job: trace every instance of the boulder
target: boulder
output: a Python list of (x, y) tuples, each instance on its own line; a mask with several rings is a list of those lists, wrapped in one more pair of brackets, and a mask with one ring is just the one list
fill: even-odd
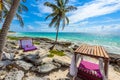
[(52, 62), (58, 63), (62, 66), (60, 67), (69, 67), (71, 65), (63, 60), (57, 59), (56, 58), (52, 60), (54, 61)]
[(118, 54), (113, 54), (109, 53), (110, 59), (110, 64), (112, 64), (120, 66), (120, 55)]
[(58, 42), (57, 44), (62, 46), (63, 47), (68, 47), (72, 45), (72, 43), (70, 42)]
[(115, 71), (120, 72), (120, 67), (117, 65), (115, 65), (114, 68)]
[(12, 63), (10, 60), (6, 60), (4, 61), (0, 61), (0, 68), (4, 68), (8, 65)]
[(24, 60), (29, 63), (31, 63), (35, 66), (40, 65), (42, 62), (42, 60), (41, 60), (39, 55), (37, 54), (35, 55), (28, 55), (23, 57), (23, 61)]
[(15, 53), (7, 53), (3, 52), (2, 60), (3, 58), (3, 60), (10, 59), (8, 60), (13, 60), (15, 55), (13, 54)]
[(32, 70), (33, 71), (40, 73), (44, 73), (42, 74), (47, 73), (48, 73), (58, 68), (54, 65), (50, 63), (45, 63), (47, 64), (44, 64), (40, 66), (36, 67), (38, 68), (33, 67)]
[(0, 70), (0, 80), (3, 80), (5, 77), (7, 73), (6, 71)]
[(30, 69), (33, 65), (30, 63), (28, 63), (22, 60), (18, 60), (17, 62), (16, 60), (14, 65), (16, 65), (14, 66), (18, 68), (26, 71)]
[(45, 78), (43, 78), (35, 76), (28, 76), (30, 77), (26, 77), (22, 80), (49, 80), (51, 79)]
[(120, 67), (120, 58), (116, 59), (116, 62), (119, 67)]
[(60, 79), (55, 79), (58, 80), (72, 80), (68, 78), (58, 78)]
[(22, 80), (22, 79), (24, 76), (24, 72), (15, 68), (16, 69), (12, 69), (6, 76), (4, 80)]
[(72, 49), (75, 50), (79, 47), (78, 45), (74, 45)]

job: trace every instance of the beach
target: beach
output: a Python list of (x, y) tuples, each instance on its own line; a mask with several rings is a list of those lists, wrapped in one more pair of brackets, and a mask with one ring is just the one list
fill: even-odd
[[(10, 80), (7, 78), (11, 78), (19, 80), (55, 80), (71, 80), (73, 79), (71, 75), (70, 77), (69, 70), (69, 69), (71, 62), (71, 61), (74, 51), (78, 46), (82, 44), (83, 43), (78, 44), (68, 41), (59, 41), (56, 46), (56, 50), (61, 51), (63, 51), (65, 55), (64, 56), (54, 55), (53, 57), (47, 56), (50, 54), (50, 50), (49, 48), (53, 45), (54, 41), (50, 39), (46, 38), (34, 38), (32, 37), (34, 45), (37, 47), (37, 50), (36, 50), (25, 52), (24, 53), (22, 49), (19, 49), (19, 45), (18, 42), (19, 38), (26, 38), (24, 37), (8, 37), (8, 39), (6, 45), (4, 49), (4, 55), (5, 55), (2, 62), (0, 64), (2, 70), (0, 72), (0, 80), (6, 79), (4, 80)], [(120, 56), (119, 54), (109, 54), (110, 58), (109, 72), (108, 76), (108, 80), (119, 80), (120, 76), (120, 69), (119, 65), (120, 61), (118, 61), (116, 63), (117, 58), (119, 60)], [(89, 57), (85, 57), (85, 59), (93, 62), (97, 63), (99, 62), (95, 59)], [(16, 74), (16, 76), (12, 76), (15, 74)], [(80, 80), (82, 80), (81, 78)], [(18, 76), (20, 77), (17, 77)]]
[[(67, 32), (61, 32), (57, 35), (59, 35), (58, 40), (59, 41), (63, 41), (72, 42), (79, 45), (79, 44), (83, 43), (87, 44), (94, 45), (104, 46), (107, 50), (110, 54), (111, 53), (120, 54), (120, 35), (115, 33), (116, 34), (106, 34), (102, 33), (104, 34), (100, 33), (83, 33)], [(13, 35), (11, 36), (22, 37), (31, 37), (36, 38), (34, 37), (39, 38), (48, 38), (54, 40), (55, 40), (56, 33), (54, 32), (18, 32)]]

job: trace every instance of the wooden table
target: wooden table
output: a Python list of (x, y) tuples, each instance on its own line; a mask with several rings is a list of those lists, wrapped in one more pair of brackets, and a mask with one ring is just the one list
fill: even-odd
[(79, 54), (88, 56), (96, 58), (103, 58), (104, 62), (104, 65), (105, 75), (108, 76), (108, 69), (109, 61), (109, 57), (107, 53), (103, 47), (101, 46), (92, 46), (85, 44), (82, 45), (76, 49), (74, 53), (75, 53), (75, 55)]

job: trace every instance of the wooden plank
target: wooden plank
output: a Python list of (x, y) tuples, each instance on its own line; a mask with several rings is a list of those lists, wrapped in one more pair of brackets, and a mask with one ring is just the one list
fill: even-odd
[(87, 44), (82, 52), (83, 54), (87, 54), (84, 52), (86, 51), (88, 46), (87, 47)]
[(80, 48), (82, 49), (78, 51), (81, 53), (83, 53), (84, 48), (85, 50), (86, 45), (84, 45)]
[(89, 54), (87, 53), (89, 46), (86, 46), (86, 50), (84, 52), (85, 54)]
[(101, 45), (99, 48), (101, 58), (102, 57), (104, 57), (104, 53), (102, 52)]
[(96, 46), (96, 56), (99, 56), (99, 53), (98, 46)]
[(93, 50), (93, 55), (97, 56), (96, 55), (96, 46), (94, 46), (93, 48), (94, 52)]
[(101, 47), (104, 54), (105, 59), (106, 58), (109, 58), (103, 47)]
[(75, 51), (76, 52), (77, 52), (85, 45), (82, 45), (78, 47)]
[(91, 47), (89, 45), (87, 52), (85, 53), (90, 54)]
[(94, 48), (95, 47), (91, 46), (90, 53), (92, 56), (94, 53)]

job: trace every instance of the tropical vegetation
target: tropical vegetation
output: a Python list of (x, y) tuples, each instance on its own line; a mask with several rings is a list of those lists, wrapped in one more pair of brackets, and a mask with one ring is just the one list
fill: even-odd
[(50, 57), (54, 57), (54, 55), (61, 56), (65, 56), (65, 53), (63, 51), (53, 50), (48, 51), (51, 53), (47, 56)]
[[(20, 0), (0, 0), (0, 19), (1, 21), (4, 17), (5, 18), (4, 21), (0, 34), (0, 61), (2, 58), (3, 48), (4, 48), (6, 41), (8, 31), (11, 23), (15, 15), (16, 15), (18, 20), (19, 20), (21, 26), (25, 25), (24, 24), (22, 19), (20, 15), (18, 14), (20, 14), (24, 11), (27, 11), (28, 10), (27, 7), (20, 3)], [(24, 2), (26, 2), (26, 0), (21, 0)]]
[(68, 4), (69, 0), (55, 0), (55, 3), (47, 2), (44, 3), (44, 5), (51, 8), (52, 9), (52, 13), (48, 15), (45, 19), (48, 20), (46, 19), (51, 18), (51, 23), (50, 21), (49, 27), (53, 27), (52, 26), (56, 28), (56, 38), (54, 44), (51, 48), (51, 49), (55, 49), (54, 48), (57, 42), (58, 36), (58, 34), (60, 26), (62, 26), (62, 28), (63, 30), (66, 24), (68, 25), (69, 24), (69, 20), (67, 16), (68, 11), (69, 12), (78, 9), (75, 7), (70, 5), (70, 7)]

